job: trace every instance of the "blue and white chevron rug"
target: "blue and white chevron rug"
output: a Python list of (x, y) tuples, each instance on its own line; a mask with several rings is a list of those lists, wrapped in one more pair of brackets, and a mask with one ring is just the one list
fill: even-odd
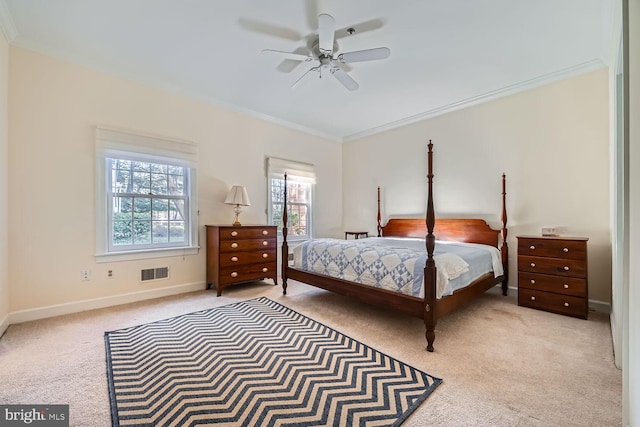
[(390, 357), (267, 298), (258, 298), (133, 327), (105, 333), (108, 378), (113, 426), (195, 426), (219, 424), (226, 426), (331, 426), (400, 425), (430, 394), (443, 381)]

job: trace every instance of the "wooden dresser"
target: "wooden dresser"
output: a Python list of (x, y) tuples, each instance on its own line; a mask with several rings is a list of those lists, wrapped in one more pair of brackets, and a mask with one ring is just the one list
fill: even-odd
[(587, 238), (570, 237), (517, 236), (518, 242), (518, 305), (575, 317), (588, 318)]
[(217, 290), (217, 296), (221, 295), (223, 289), (233, 284), (271, 278), (277, 286), (277, 226), (252, 225), (246, 226), (206, 225), (206, 232), (206, 262), (207, 290), (213, 285)]

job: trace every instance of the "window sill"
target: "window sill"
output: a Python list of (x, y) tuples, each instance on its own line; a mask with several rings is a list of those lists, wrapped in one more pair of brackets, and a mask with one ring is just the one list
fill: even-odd
[(191, 246), (193, 247), (169, 248), (132, 251), (123, 251), (107, 253), (100, 253), (95, 255), (96, 263), (100, 263), (126, 261), (145, 259), (191, 255), (197, 255), (199, 251), (199, 246)]

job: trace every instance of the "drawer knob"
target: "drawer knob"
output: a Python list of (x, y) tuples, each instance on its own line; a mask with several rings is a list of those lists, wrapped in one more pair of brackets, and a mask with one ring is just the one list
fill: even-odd
[(262, 244), (264, 246), (268, 246), (269, 242), (267, 241), (263, 241)]
[(532, 285), (536, 283), (537, 282), (533, 279), (531, 279), (530, 282)]
[(567, 284), (565, 284), (563, 285), (564, 289), (568, 289), (569, 287), (569, 285)]
[(535, 250), (537, 248), (533, 245), (531, 245), (530, 248), (531, 250)]
[(534, 301), (536, 300), (535, 296), (531, 296), (531, 300)]
[(266, 257), (267, 259), (269, 255), (267, 253), (263, 253), (262, 256), (262, 257), (266, 259)]
[(530, 265), (533, 269), (536, 265), (535, 263), (531, 263)]
[(265, 273), (268, 271), (268, 268), (264, 267), (266, 268), (262, 268), (262, 272)]
[(235, 278), (239, 275), (238, 274), (237, 272), (233, 272), (229, 275), (231, 275), (231, 277)]
[(268, 230), (263, 230), (262, 233), (264, 235), (268, 235), (269, 234)]
[(231, 236), (236, 237), (238, 234), (238, 232), (236, 231), (232, 231), (231, 234)]
[(238, 247), (238, 243), (234, 242), (231, 244), (232, 249), (233, 248), (237, 248)]
[(238, 261), (238, 257), (234, 256), (231, 258), (232, 263), (233, 262), (237, 262)]
[(564, 305), (565, 307), (569, 307), (569, 303), (567, 302), (565, 302)]
[(564, 249), (563, 247), (563, 252), (567, 253), (568, 251), (569, 253), (569, 249), (565, 247)]
[(571, 269), (567, 266), (565, 266), (564, 269), (564, 271), (568, 271)]

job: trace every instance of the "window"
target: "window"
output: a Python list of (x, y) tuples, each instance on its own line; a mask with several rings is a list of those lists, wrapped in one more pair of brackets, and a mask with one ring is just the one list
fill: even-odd
[(109, 251), (164, 247), (184, 246), (188, 241), (188, 236), (184, 231), (189, 229), (189, 198), (187, 193), (189, 184), (189, 168), (180, 166), (124, 159), (106, 158), (110, 177), (107, 190)]
[(196, 146), (192, 143), (145, 136), (98, 127), (96, 142), (97, 168), (97, 261), (108, 261), (189, 254), (197, 253), (197, 211), (195, 195), (195, 152)]
[(282, 217), (284, 206), (284, 175), (287, 174), (287, 186), (288, 240), (302, 240), (312, 238), (312, 212), (313, 186), (315, 182), (315, 173), (313, 165), (273, 158), (269, 158), (267, 163), (268, 177), (268, 189), (269, 203), (268, 207), (269, 223), (278, 227), (278, 233), (281, 237), (283, 224)]

